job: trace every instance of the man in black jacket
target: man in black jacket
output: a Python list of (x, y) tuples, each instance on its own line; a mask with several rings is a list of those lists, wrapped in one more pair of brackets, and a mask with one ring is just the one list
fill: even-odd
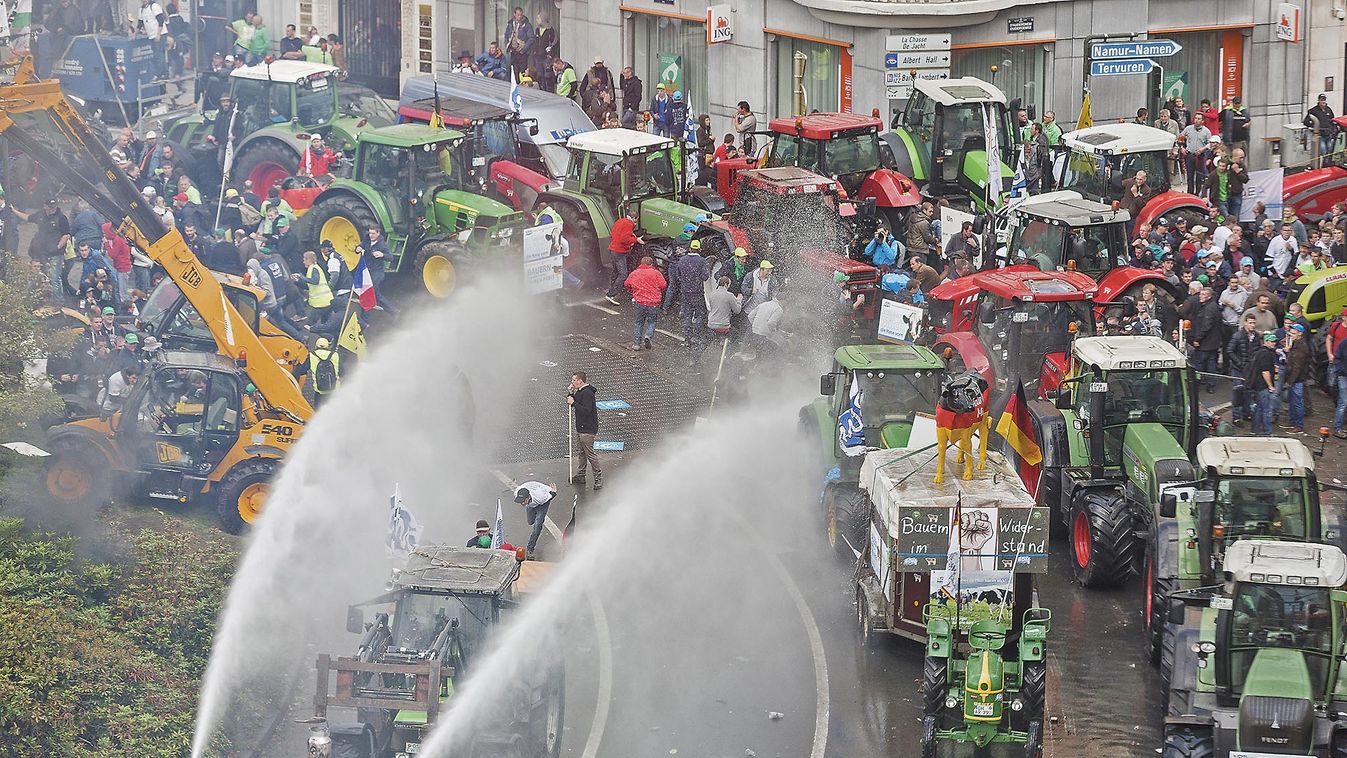
[[(1192, 361), (1195, 371), (1214, 374), (1217, 370), (1217, 357), (1222, 346), (1221, 311), (1219, 303), (1215, 300), (1213, 290), (1209, 287), (1204, 287), (1198, 294), (1198, 304), (1193, 323), (1193, 327), (1188, 337), (1194, 350)], [(1205, 377), (1203, 381), (1209, 393), (1214, 392), (1215, 386), (1214, 380)]]
[(1256, 393), (1245, 391), (1247, 381), (1246, 375), (1255, 353), (1260, 348), (1260, 339), (1255, 318), (1251, 313), (1243, 316), (1239, 329), (1231, 338), (1226, 348), (1229, 373), (1232, 378), (1232, 419), (1234, 424), (1241, 424), (1244, 420), (1253, 418), (1253, 400)]
[(1334, 113), (1328, 102), (1326, 94), (1320, 94), (1314, 107), (1309, 109), (1303, 123), (1307, 127), (1313, 130), (1317, 129), (1320, 165), (1327, 165), (1327, 158), (1333, 151), (1337, 134), (1339, 129), (1334, 120)]
[(594, 487), (596, 491), (602, 489), (602, 473), (599, 461), (593, 448), (595, 436), (598, 430), (598, 420), (594, 386), (588, 384), (585, 372), (577, 370), (572, 376), (567, 397), (567, 401), (573, 410), (575, 429), (579, 439), (580, 460), (577, 473), (572, 477), (572, 483), (583, 489), (586, 478), (586, 464), (592, 469), (594, 476)]
[(1270, 331), (1263, 335), (1261, 347), (1255, 352), (1246, 372), (1245, 385), (1255, 397), (1255, 411), (1251, 430), (1253, 435), (1270, 436), (1272, 432), (1273, 403), (1275, 398), (1276, 376), (1278, 358), (1276, 349), (1277, 335)]

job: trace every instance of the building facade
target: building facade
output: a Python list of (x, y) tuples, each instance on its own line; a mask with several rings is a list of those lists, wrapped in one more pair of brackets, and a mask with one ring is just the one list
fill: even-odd
[[(258, 0), (259, 12), (270, 15), (276, 36), (286, 18), (337, 30), (347, 39), (351, 75), (371, 80), (389, 94), (397, 77), (448, 69), (459, 52), (480, 53), (490, 40), (501, 40), (512, 8), (518, 3), (532, 20), (540, 13), (558, 30), (562, 56), (581, 74), (600, 56), (612, 70), (631, 64), (645, 83), (647, 100), (657, 80), (675, 81), (697, 112), (711, 113), (717, 131), (727, 131), (736, 102), (746, 99), (760, 118), (788, 115), (802, 103), (807, 110), (880, 111), (886, 121), (903, 106), (910, 63), (919, 58), (919, 77), (975, 76), (992, 81), (1039, 116), (1050, 108), (1065, 127), (1075, 123), (1084, 86), (1089, 85), (1095, 123), (1135, 117), (1137, 107), (1149, 107), (1153, 119), (1162, 98), (1180, 94), (1193, 105), (1205, 97), (1218, 104), (1240, 95), (1252, 118), (1251, 163), (1269, 166), (1288, 123), (1298, 123), (1318, 92), (1327, 92), (1336, 110), (1345, 110), (1344, 0), (1043, 0), (1008, 4), (1003, 0), (931, 0), (908, 2), (873, 0), (733, 0), (714, 6), (717, 42), (710, 43), (706, 0)], [(1150, 73), (1087, 76), (1086, 44), (1126, 29), (1140, 39), (1169, 39), (1182, 48), (1175, 54), (1155, 59)]]

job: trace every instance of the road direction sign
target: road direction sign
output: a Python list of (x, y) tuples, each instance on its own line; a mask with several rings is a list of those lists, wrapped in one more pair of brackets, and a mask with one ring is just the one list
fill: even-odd
[[(885, 87), (904, 86), (911, 87), (913, 77), (909, 70), (885, 70)], [(950, 69), (922, 69), (917, 71), (916, 79), (932, 81), (936, 81), (950, 78)]]
[(890, 35), (886, 36), (886, 50), (902, 52), (939, 50), (951, 50), (952, 35), (948, 33), (942, 34), (920, 34)]
[(1123, 60), (1091, 61), (1090, 76), (1108, 76), (1150, 74), (1158, 65), (1149, 59), (1131, 59)]
[(886, 86), (885, 91), (887, 100), (905, 100), (910, 98), (914, 88), (911, 82), (906, 83), (908, 84), (892, 86)]
[(884, 60), (884, 67), (887, 69), (897, 68), (899, 64), (899, 54), (895, 52), (886, 52)]
[(1165, 39), (1155, 39), (1119, 42), (1100, 42), (1091, 44), (1090, 54), (1091, 60), (1114, 60), (1144, 58), (1159, 58), (1172, 56), (1183, 49), (1176, 41)]
[(897, 62), (894, 66), (885, 66), (889, 68), (909, 69), (914, 68), (946, 68), (950, 67), (951, 55), (949, 51), (915, 51), (911, 52), (891, 52), (886, 55), (886, 64), (890, 56), (896, 58)]

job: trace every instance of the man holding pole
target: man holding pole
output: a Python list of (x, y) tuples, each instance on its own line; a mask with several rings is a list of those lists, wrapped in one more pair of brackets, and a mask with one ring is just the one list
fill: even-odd
[(586, 481), (586, 465), (594, 472), (594, 491), (602, 490), (602, 473), (599, 461), (593, 447), (598, 428), (598, 419), (594, 387), (588, 383), (585, 372), (577, 370), (571, 377), (567, 399), (573, 413), (574, 428), (579, 438), (579, 469), (571, 478), (571, 483), (583, 489)]

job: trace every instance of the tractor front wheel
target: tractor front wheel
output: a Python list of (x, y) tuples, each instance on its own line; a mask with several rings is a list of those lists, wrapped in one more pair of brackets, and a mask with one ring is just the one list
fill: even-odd
[(1214, 745), (1212, 736), (1208, 734), (1199, 734), (1185, 728), (1180, 728), (1166, 734), (1161, 758), (1211, 758), (1214, 754)]
[(932, 657), (927, 655), (924, 662), (923, 691), (923, 713), (925, 718), (933, 719), (938, 727), (945, 710), (945, 701), (948, 694), (948, 671), (949, 661), (945, 658)]
[(1101, 588), (1121, 585), (1132, 575), (1134, 568), (1133, 554), (1137, 546), (1132, 531), (1132, 517), (1121, 492), (1111, 490), (1085, 490), (1074, 497), (1070, 532), (1072, 564), (1076, 581), (1085, 588)]
[(382, 227), (375, 215), (363, 201), (349, 195), (337, 195), (314, 205), (306, 216), (309, 230), (315, 244), (325, 240), (332, 242), (334, 249), (341, 254), (348, 267), (353, 269), (357, 260), (356, 247), (364, 242), (369, 226)]
[(1042, 660), (1036, 661), (1027, 661), (1023, 663), (1020, 693), (1025, 706), (1024, 710), (1025, 716), (1032, 724), (1035, 720), (1041, 723), (1045, 712), (1047, 680), (1046, 675), (1046, 662)]
[(59, 445), (47, 462), (46, 483), (49, 496), (61, 504), (81, 510), (98, 508), (106, 504), (110, 498), (112, 489), (109, 477), (114, 476), (105, 455), (93, 445), (86, 442), (66, 442)]
[(242, 462), (230, 470), (217, 486), (218, 490), (217, 509), (223, 531), (232, 534), (239, 534), (259, 516), (271, 489), (271, 481), (275, 474), (277, 466), (275, 460), (258, 458)]
[(580, 207), (569, 202), (559, 203), (555, 204), (563, 221), (562, 234), (569, 246), (570, 254), (563, 263), (568, 270), (585, 284), (591, 287), (607, 288), (608, 276), (599, 248), (597, 234), (587, 213)]
[(436, 298), (443, 299), (451, 296), (466, 282), (472, 267), (472, 254), (465, 246), (456, 240), (442, 240), (428, 243), (422, 246), (416, 255), (416, 269), (425, 291)]

